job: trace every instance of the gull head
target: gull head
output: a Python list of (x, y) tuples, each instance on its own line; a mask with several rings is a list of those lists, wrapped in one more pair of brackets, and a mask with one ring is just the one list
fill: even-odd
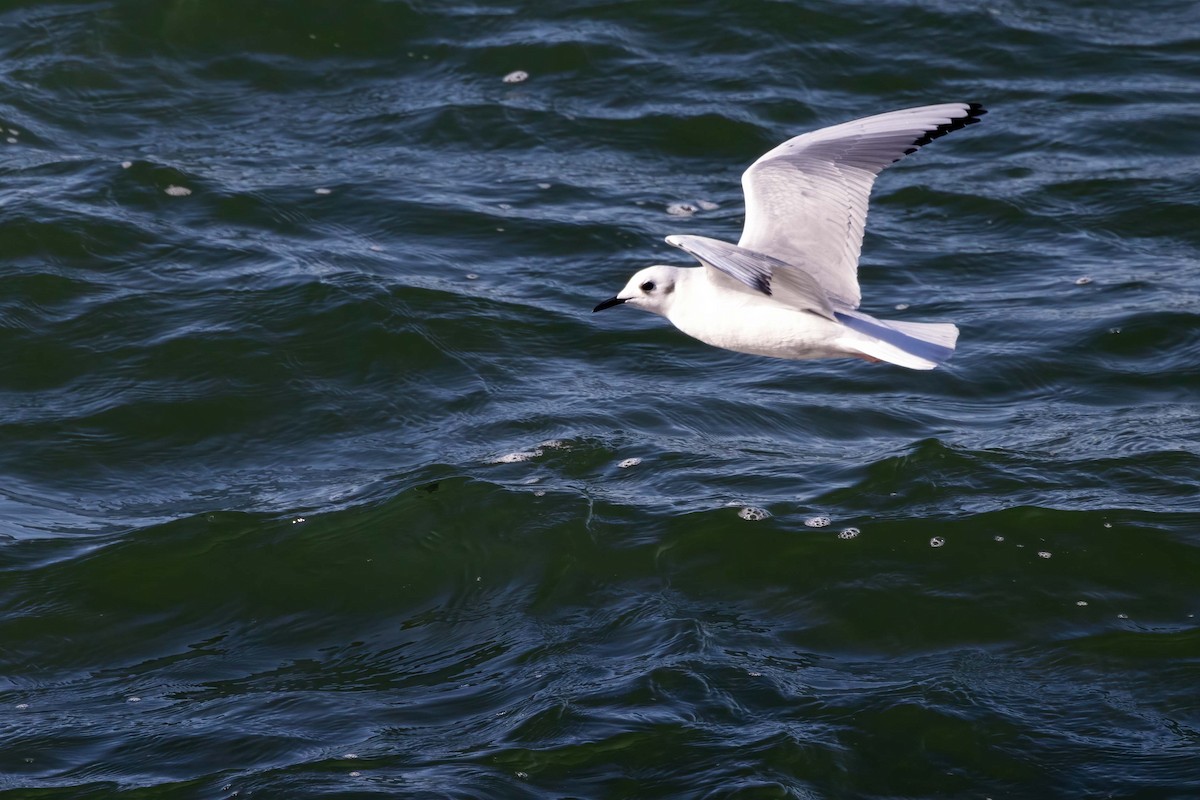
[(617, 295), (598, 304), (592, 311), (596, 312), (621, 304), (627, 304), (662, 315), (667, 316), (674, 299), (676, 286), (685, 270), (677, 267), (657, 265), (638, 271)]

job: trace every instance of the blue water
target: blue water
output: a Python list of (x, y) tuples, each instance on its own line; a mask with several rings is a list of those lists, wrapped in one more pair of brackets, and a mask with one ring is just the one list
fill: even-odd
[[(1200, 370), (1200, 5), (1182, 4), (741, 2), (736, 4), (319, 2), (114, 0), (0, 3), (0, 798), (413, 797), (1175, 798), (1200, 796)], [(643, 265), (689, 261), (662, 238), (680, 232), (736, 241), (742, 224), (741, 170), (773, 145), (806, 130), (896, 108), (951, 100), (983, 102), (990, 113), (885, 172), (876, 185), (860, 271), (866, 313), (960, 325), (959, 349), (945, 368), (925, 373), (855, 360), (780, 362), (710, 348), (631, 308), (590, 313)]]

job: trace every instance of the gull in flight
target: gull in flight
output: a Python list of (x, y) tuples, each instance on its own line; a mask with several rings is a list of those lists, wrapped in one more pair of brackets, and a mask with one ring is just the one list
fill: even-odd
[(651, 266), (636, 273), (617, 295), (596, 305), (594, 312), (625, 303), (663, 316), (684, 333), (711, 345), (744, 353), (790, 359), (850, 357), (887, 362), (914, 369), (931, 369), (952, 355), (959, 331), (954, 324), (880, 320), (857, 310), (861, 299), (857, 271), (871, 188), (877, 175), (886, 167), (937, 138), (979, 121), (986, 109), (976, 103), (949, 103), (894, 111), (839, 124), (792, 138), (763, 155), (744, 172), (745, 224), (738, 245), (702, 236), (670, 234), (665, 241), (697, 258), (702, 267)]

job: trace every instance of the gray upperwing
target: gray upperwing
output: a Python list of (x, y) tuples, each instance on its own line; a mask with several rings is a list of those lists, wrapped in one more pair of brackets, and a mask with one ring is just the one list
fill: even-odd
[(741, 177), (746, 201), (745, 226), (738, 245), (800, 266), (817, 279), (833, 301), (855, 309), (861, 300), (857, 271), (871, 190), (877, 175), (889, 165), (938, 138), (979, 121), (985, 110), (975, 103), (949, 103), (888, 112), (802, 134), (770, 150), (753, 163)]
[(693, 235), (671, 235), (666, 237), (667, 243), (689, 253), (707, 267), (729, 276), (750, 289), (771, 297), (782, 304), (801, 310), (811, 311), (834, 320), (834, 310), (826, 293), (814, 277), (802, 270), (767, 255), (719, 240)]

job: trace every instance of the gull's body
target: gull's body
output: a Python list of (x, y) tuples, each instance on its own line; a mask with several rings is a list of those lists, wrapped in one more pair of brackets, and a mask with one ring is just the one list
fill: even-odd
[(876, 175), (890, 164), (944, 134), (978, 121), (984, 110), (976, 104), (954, 103), (889, 112), (797, 136), (768, 152), (748, 168), (742, 178), (746, 199), (745, 225), (738, 245), (698, 236), (671, 235), (665, 241), (692, 254), (703, 266), (686, 268), (658, 265), (637, 272), (618, 295), (598, 305), (595, 311), (625, 303), (663, 315), (684, 333), (714, 346), (750, 354), (793, 359), (851, 356), (929, 370), (953, 354), (958, 329), (949, 323), (915, 323), (876, 319), (856, 310), (860, 299), (857, 271), (869, 195)]
[[(769, 296), (740, 291), (731, 291), (719, 281), (712, 280), (707, 270), (702, 268), (684, 268), (675, 277), (673, 297), (664, 315), (682, 332), (713, 346), (755, 355), (793, 357), (836, 357), (842, 353), (837, 343), (844, 329), (838, 323), (773, 301)], [(721, 308), (720, 314), (709, 313), (713, 308)]]

